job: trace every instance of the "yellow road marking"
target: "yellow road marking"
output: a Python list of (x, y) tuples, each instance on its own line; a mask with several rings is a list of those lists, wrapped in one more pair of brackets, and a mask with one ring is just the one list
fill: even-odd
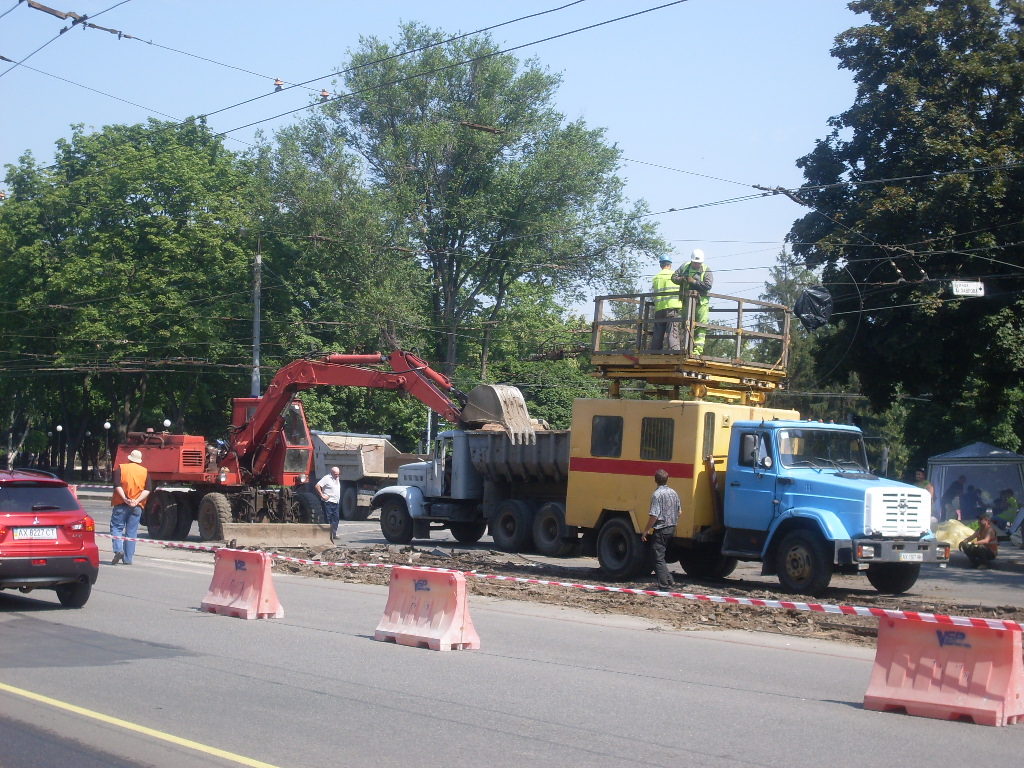
[(158, 739), (254, 768), (277, 768), (270, 764), (165, 733), (140, 725), (96, 712), (29, 691), (0, 683), (0, 690), (21, 696), (42, 703)]

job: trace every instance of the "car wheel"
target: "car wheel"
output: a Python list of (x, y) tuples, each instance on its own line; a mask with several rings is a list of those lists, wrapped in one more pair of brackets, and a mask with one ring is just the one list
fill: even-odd
[(86, 604), (91, 594), (92, 585), (87, 582), (75, 582), (71, 583), (58, 585), (55, 589), (56, 594), (61, 605), (67, 608), (81, 608)]
[(820, 535), (804, 530), (797, 530), (785, 535), (776, 552), (776, 567), (779, 580), (783, 587), (792, 593), (814, 596), (819, 596), (828, 588), (832, 574), (832, 565)]
[(599, 531), (597, 541), (597, 553), (601, 570), (610, 578), (620, 580), (630, 580), (652, 567), (648, 549), (628, 518), (616, 517), (605, 523)]
[(380, 519), (381, 531), (387, 541), (394, 544), (409, 544), (413, 538), (413, 521), (403, 500), (397, 499), (392, 499), (385, 502), (381, 508)]

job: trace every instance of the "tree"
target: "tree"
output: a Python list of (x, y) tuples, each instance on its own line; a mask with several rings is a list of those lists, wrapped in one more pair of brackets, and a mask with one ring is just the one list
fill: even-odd
[[(812, 268), (823, 267), (823, 277), (835, 297), (836, 333), (820, 364), (840, 379), (855, 370), (876, 409), (884, 410), (901, 386), (908, 396), (930, 397), (943, 414), (934, 433), (919, 437), (936, 451), (952, 446), (950, 439), (984, 439), (1015, 450), (1024, 421), (1024, 400), (1020, 388), (1024, 366), (1018, 351), (1024, 341), (1024, 305), (1018, 300), (1024, 226), (1019, 213), (1024, 203), (1024, 177), (1019, 168), (1024, 134), (1024, 6), (1020, 0), (856, 0), (849, 7), (870, 17), (870, 22), (839, 35), (832, 54), (853, 74), (858, 87), (855, 103), (830, 122), (833, 131), (799, 162), (807, 181), (798, 194), (813, 210), (792, 227), (793, 250)], [(950, 295), (949, 280), (983, 279), (986, 297), (965, 299)]]
[(62, 424), (61, 453), (72, 457), (90, 432), (98, 435), (109, 418), (123, 435), (152, 407), (153, 425), (172, 415), (179, 424), (187, 407), (200, 423), (224, 423), (228, 393), (248, 376), (251, 254), (240, 234), (250, 223), (246, 198), (251, 177), (201, 122), (169, 123), (150, 121), (148, 125), (110, 126), (91, 134), (76, 126), (70, 140), (59, 140), (54, 165), (40, 168), (29, 154), (7, 171), (12, 195), (0, 208), (0, 267), (7, 278), (6, 311), (0, 316), (8, 391), (22, 392), (25, 409), (21, 423), (31, 426), (32, 407), (43, 424)]
[[(305, 144), (326, 151), (348, 149), (365, 164), (366, 178), (396, 250), (415, 256), (429, 283), (429, 318), (437, 340), (431, 359), (442, 360), (450, 373), (463, 355), (466, 329), (502, 322), (510, 292), (520, 280), (552, 288), (562, 297), (577, 298), (584, 287), (599, 287), (637, 272), (635, 258), (639, 252), (654, 258), (666, 248), (651, 224), (644, 222), (645, 207), (641, 202), (628, 208), (616, 170), (622, 153), (606, 142), (603, 130), (590, 128), (581, 120), (568, 122), (552, 105), (559, 79), (532, 60), (521, 64), (514, 56), (503, 54), (487, 34), (447, 41), (441, 32), (406, 23), (394, 44), (365, 37), (345, 68), (344, 84), (349, 92), (329, 103), (305, 126)], [(391, 263), (403, 258), (391, 250)]]

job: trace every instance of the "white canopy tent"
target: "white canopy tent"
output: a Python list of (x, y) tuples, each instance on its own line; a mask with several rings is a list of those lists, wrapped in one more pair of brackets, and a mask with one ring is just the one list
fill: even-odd
[[(1010, 489), (1017, 500), (1024, 504), (1024, 456), (981, 442), (929, 458), (928, 463), (928, 478), (934, 487), (938, 502), (936, 506), (943, 518), (957, 517), (955, 510), (961, 507), (961, 496), (966, 492), (969, 499), (972, 485), (980, 507), (991, 506), (1003, 489)], [(971, 519), (972, 515), (968, 511), (964, 519)]]

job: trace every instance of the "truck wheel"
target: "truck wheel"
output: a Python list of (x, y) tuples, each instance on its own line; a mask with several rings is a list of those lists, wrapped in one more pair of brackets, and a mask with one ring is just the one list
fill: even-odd
[(632, 523), (628, 518), (617, 517), (608, 521), (599, 531), (597, 541), (597, 555), (601, 569), (608, 577), (618, 580), (631, 580), (651, 567), (650, 555), (639, 534), (634, 531)]
[(876, 563), (869, 565), (866, 575), (868, 580), (877, 591), (884, 594), (902, 594), (909, 590), (916, 583), (922, 566), (918, 563)]
[(786, 535), (779, 546), (776, 555), (776, 567), (779, 580), (783, 587), (792, 593), (819, 596), (828, 588), (832, 574), (832, 565), (821, 537), (817, 534), (802, 530), (796, 530)]
[(534, 511), (524, 500), (506, 499), (499, 504), (495, 513), (490, 522), (491, 535), (497, 548), (507, 552), (521, 552), (531, 548)]
[(340, 509), (341, 517), (347, 521), (352, 521), (357, 519), (358, 505), (358, 496), (356, 487), (354, 483), (343, 483), (341, 488), (340, 505)]
[(177, 505), (177, 522), (174, 535), (175, 540), (183, 541), (187, 539), (191, 531), (195, 511), (188, 493), (184, 492), (173, 492), (172, 495)]
[(223, 526), (232, 522), (231, 507), (230, 502), (226, 495), (218, 492), (208, 493), (201, 499), (198, 510), (198, 518), (200, 538), (204, 541), (217, 540), (224, 540)]
[(447, 525), (455, 539), (460, 543), (471, 544), (478, 542), (487, 530), (487, 520), (470, 522), (452, 522)]
[(385, 502), (381, 507), (380, 518), (381, 531), (387, 541), (394, 544), (409, 544), (413, 538), (413, 521), (403, 501), (398, 499), (392, 499)]
[(58, 585), (55, 589), (56, 594), (61, 605), (67, 608), (80, 608), (84, 606), (88, 600), (91, 594), (91, 584), (87, 582), (76, 582), (72, 583)]
[(738, 564), (738, 560), (733, 557), (725, 556), (718, 552), (707, 550), (679, 550), (679, 564), (687, 575), (694, 578), (719, 580), (727, 577), (734, 571)]
[(310, 492), (299, 492), (297, 496), (299, 511), (299, 519), (302, 523), (311, 524), (316, 524), (320, 522), (322, 517), (322, 505), (320, 497)]
[(149, 537), (164, 540), (173, 540), (177, 524), (177, 502), (169, 491), (156, 491), (147, 505), (147, 529)]
[(549, 557), (565, 557), (571, 554), (577, 543), (577, 532), (575, 527), (568, 527), (565, 522), (565, 507), (559, 502), (547, 502), (539, 508), (534, 518), (533, 527), (533, 537), (538, 552)]

